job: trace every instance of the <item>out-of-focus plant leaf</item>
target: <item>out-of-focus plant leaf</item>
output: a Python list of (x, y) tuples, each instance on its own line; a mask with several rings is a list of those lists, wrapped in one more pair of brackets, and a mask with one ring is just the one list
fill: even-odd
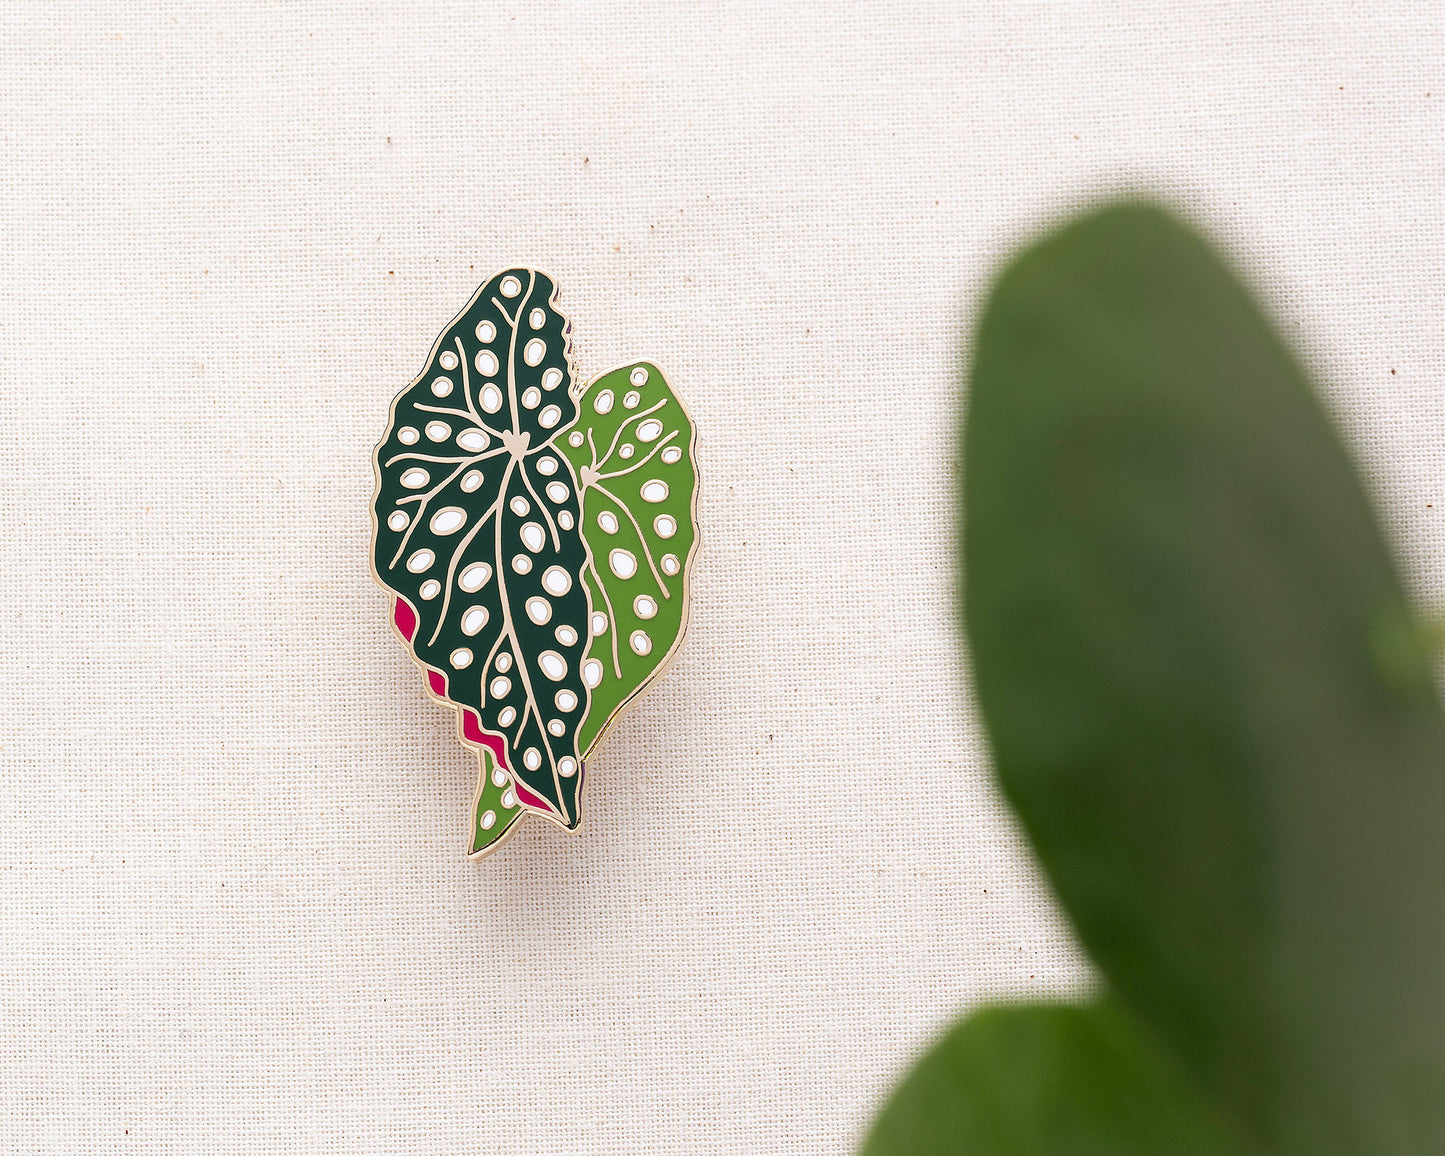
[(1119, 1011), (1106, 1005), (1083, 1007), (1051, 1006), (984, 1009), (953, 1028), (909, 1073), (874, 1126), (863, 1156), (1242, 1156), (1252, 1147), (1230, 1131), (1170, 1053), (1152, 1043)]
[(1172, 1050), (1222, 1112), (1279, 1154), (1445, 1153), (1445, 728), (1424, 645), (1355, 472), (1300, 372), (1241, 287), (1198, 239), (1160, 211), (1126, 206), (1085, 219), (1039, 244), (1004, 273), (982, 321), (968, 406), (965, 454), (964, 601), (978, 694), (1002, 783), (1113, 996)]
[(582, 509), (582, 533), (589, 550), (583, 577), (592, 601), (591, 641), (582, 672), (591, 690), (590, 710), (579, 732), (578, 745), (586, 759), (613, 720), (668, 661), (680, 643), (687, 616), (687, 578), (697, 538), (694, 515), (697, 485), (693, 425), (658, 368), (642, 361), (610, 371), (591, 383), (579, 398), (577, 423), (559, 444), (577, 476)]

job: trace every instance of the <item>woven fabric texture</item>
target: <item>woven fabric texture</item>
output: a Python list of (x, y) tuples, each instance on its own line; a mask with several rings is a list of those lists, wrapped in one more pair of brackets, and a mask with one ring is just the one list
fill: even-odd
[[(952, 536), (960, 365), (992, 273), (1026, 236), (1101, 194), (1138, 189), (1167, 200), (1224, 245), (1302, 353), (1365, 468), (1422, 607), (1445, 602), (1445, 13), (1432, 4), (1331, 2), (704, 4), (337, 0), (5, 2), (0, 26), (0, 1153), (823, 1154), (849, 1150), (904, 1065), (954, 1016), (989, 999), (1068, 997), (1093, 981), (994, 786), (956, 630)], [(588, 824), (577, 838), (535, 820), (490, 861), (464, 860), (474, 767), (392, 632), (368, 568), (370, 454), (394, 394), (417, 374), (436, 335), (489, 273), (522, 262), (556, 277), (582, 375), (643, 355), (660, 364), (698, 422), (703, 485), (691, 631), (677, 663), (611, 736), (592, 766)]]

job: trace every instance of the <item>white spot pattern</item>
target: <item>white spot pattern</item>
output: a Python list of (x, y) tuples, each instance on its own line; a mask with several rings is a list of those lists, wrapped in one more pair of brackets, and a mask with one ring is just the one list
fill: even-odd
[(458, 580), (458, 584), (464, 591), (473, 592), (478, 590), (489, 581), (492, 573), (490, 565), (484, 562), (478, 562), (470, 565), (463, 570)]
[(467, 523), (467, 513), (459, 507), (449, 506), (438, 511), (432, 518), (430, 522), (430, 528), (432, 532), (440, 536), (446, 536), (456, 532)]

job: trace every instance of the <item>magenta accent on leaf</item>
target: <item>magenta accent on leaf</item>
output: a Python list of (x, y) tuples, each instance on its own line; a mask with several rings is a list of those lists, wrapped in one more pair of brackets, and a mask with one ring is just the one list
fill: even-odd
[(428, 670), (428, 676), (429, 684), (434, 694), (440, 697), (446, 697), (447, 684), (445, 678), (438, 672), (432, 670)]
[(463, 735), (469, 741), (486, 747), (492, 754), (498, 766), (504, 770), (509, 770), (504, 742), (497, 736), (483, 731), (476, 715), (465, 708), (462, 712), (463, 724)]
[(529, 791), (518, 781), (514, 777), (512, 785), (520, 802), (532, 808), (549, 814), (556, 815), (556, 810), (550, 803)]
[(418, 621), (416, 613), (408, 603), (399, 598), (395, 601), (394, 620), (399, 631), (408, 642), (412, 641), (416, 630)]

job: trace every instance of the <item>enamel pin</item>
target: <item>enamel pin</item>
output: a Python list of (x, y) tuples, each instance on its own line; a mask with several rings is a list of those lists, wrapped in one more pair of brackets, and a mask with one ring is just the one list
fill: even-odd
[(637, 361), (603, 374), (584, 387), (577, 382), (571, 361), (570, 322), (556, 307), (554, 282), (536, 270), (517, 267), (488, 280), (436, 341), (424, 372), (393, 401), (387, 432), (375, 451), (372, 573), (391, 598), (394, 626), (423, 672), (432, 697), (457, 712), (459, 737), (480, 759), (470, 851), (474, 858), (495, 849), (529, 812), (571, 830), (580, 824), (588, 760), (614, 720), (661, 673), (681, 642), (688, 615), (688, 573), (697, 542), (695, 432), (686, 412), (655, 364)]

